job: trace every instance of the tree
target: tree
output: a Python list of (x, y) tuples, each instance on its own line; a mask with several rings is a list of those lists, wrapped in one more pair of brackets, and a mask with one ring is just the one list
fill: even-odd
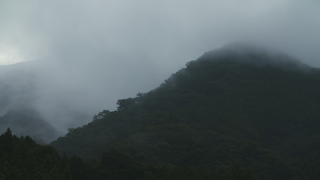
[(131, 98), (127, 98), (129, 99), (120, 99), (117, 101), (118, 109), (119, 111), (130, 110), (132, 105), (136, 104), (135, 103), (135, 100)]
[(12, 131), (10, 129), (9, 127), (5, 133), (6, 136), (8, 137), (12, 137)]

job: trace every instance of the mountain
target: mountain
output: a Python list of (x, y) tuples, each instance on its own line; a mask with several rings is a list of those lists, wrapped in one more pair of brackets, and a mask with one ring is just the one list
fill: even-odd
[[(0, 66), (0, 133), (4, 133), (9, 126), (16, 135), (30, 136), (35, 139), (38, 143), (46, 144), (59, 137), (67, 133), (67, 128), (77, 127), (87, 123), (93, 115), (93, 109), (100, 109), (95, 105), (91, 105), (80, 102), (91, 97), (82, 95), (87, 93), (88, 89), (81, 88), (75, 84), (75, 77), (70, 73), (65, 72), (66, 67), (62, 67), (55, 64), (53, 60), (37, 60), (32, 61), (23, 62), (11, 65)], [(90, 87), (84, 80), (81, 85), (86, 84)]]
[(65, 152), (68, 156), (77, 155), (86, 159), (97, 158), (106, 150), (113, 149), (127, 153), (131, 157), (144, 164), (170, 167), (181, 166), (188, 166), (198, 169), (216, 169), (220, 167), (227, 167), (236, 162), (242, 166), (250, 168), (259, 179), (320, 179), (320, 136), (319, 132), (320, 126), (320, 70), (308, 66), (285, 54), (250, 45), (233, 44), (208, 52), (196, 60), (187, 63), (186, 67), (174, 74), (156, 89), (146, 93), (138, 93), (136, 97), (118, 100), (118, 111), (105, 110), (94, 117), (90, 123), (81, 127), (69, 130), (67, 135), (59, 138), (50, 144), (61, 153)]

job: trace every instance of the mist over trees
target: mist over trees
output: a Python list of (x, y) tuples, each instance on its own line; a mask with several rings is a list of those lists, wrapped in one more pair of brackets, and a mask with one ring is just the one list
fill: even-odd
[(104, 111), (95, 116), (92, 122), (82, 127), (73, 129), (65, 136), (51, 143), (60, 153), (65, 153), (69, 156), (76, 155), (88, 160), (95, 157), (106, 149), (114, 148), (147, 165), (158, 165), (172, 168), (176, 166), (181, 167), (186, 165), (199, 170), (207, 168), (212, 169), (229, 166), (237, 162), (244, 168), (249, 167), (259, 179), (316, 179), (320, 177), (318, 171), (319, 151), (317, 144), (320, 114), (318, 110), (320, 99), (318, 91), (320, 82), (320, 71), (303, 64), (289, 57), (275, 54), (268, 54), (255, 51), (243, 51), (239, 49), (234, 53), (227, 47), (205, 54), (198, 59), (187, 63), (186, 67), (178, 71), (157, 88), (146, 93), (139, 93), (136, 97), (118, 100), (118, 111)]
[[(83, 71), (78, 69), (80, 65), (68, 66), (69, 65), (61, 66), (57, 63), (49, 60), (33, 61), (4, 66), (0, 66), (0, 108), (0, 132), (4, 133), (6, 128), (10, 127), (16, 135), (29, 135), (37, 140), (39, 140), (43, 143), (48, 143), (62, 135), (66, 134), (69, 128), (75, 128), (90, 122), (93, 115), (107, 107), (108, 109), (115, 110), (117, 99), (133, 94), (131, 90), (137, 90), (152, 86), (156, 81), (152, 83), (146, 83), (154, 79), (146, 81), (138, 76), (127, 80), (121, 76), (110, 79), (114, 72), (104, 71), (93, 73), (85, 73), (92, 67), (85, 67), (90, 68)], [(145, 83), (150, 84), (142, 87), (139, 83), (138, 78)], [(38, 128), (39, 126), (32, 123), (36, 121), (45, 126), (42, 128)], [(14, 111), (16, 118), (7, 115)], [(126, 88), (129, 82), (131, 83), (131, 89)], [(22, 127), (21, 122), (30, 125)], [(39, 129), (45, 129), (50, 127), (52, 130), (48, 131)], [(30, 113), (22, 113), (18, 116), (20, 111)], [(38, 132), (31, 135), (30, 132)], [(9, 116), (14, 119), (8, 120)], [(16, 123), (18, 118), (20, 123)], [(158, 75), (154, 74), (155, 79)]]

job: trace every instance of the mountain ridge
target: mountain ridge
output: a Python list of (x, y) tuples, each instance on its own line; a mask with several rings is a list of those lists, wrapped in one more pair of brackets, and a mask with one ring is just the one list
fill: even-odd
[(223, 47), (206, 52), (197, 60), (203, 60), (207, 59), (216, 60), (220, 60), (231, 59), (236, 61), (249, 63), (262, 67), (268, 65), (268, 64), (274, 66), (288, 70), (300, 70), (306, 72), (313, 68), (312, 67), (302, 62), (298, 59), (287, 54), (283, 52), (275, 50), (271, 48), (262, 46), (257, 44), (235, 42), (237, 43), (231, 43), (224, 46)]
[[(242, 167), (249, 167), (261, 179), (292, 179), (296, 178), (309, 179), (316, 179), (320, 176), (316, 172), (320, 152), (317, 148), (320, 141), (318, 133), (320, 126), (319, 118), (320, 98), (319, 92), (320, 86), (319, 70), (310, 67), (306, 72), (296, 61), (288, 59), (293, 65), (285, 69), (283, 64), (263, 63), (258, 66), (250, 60), (258, 60), (262, 58), (254, 56), (248, 61), (242, 61), (246, 56), (228, 55), (222, 58), (207, 53), (195, 61), (188, 62), (186, 67), (174, 74), (157, 88), (147, 93), (138, 93), (137, 97), (118, 100), (118, 111), (111, 111), (105, 110), (94, 117), (92, 122), (82, 127), (71, 129), (65, 137), (61, 137), (50, 144), (60, 152), (71, 156), (76, 154), (86, 159), (92, 158), (111, 148), (124, 152), (142, 163), (170, 167), (187, 165), (196, 168), (216, 168), (220, 166), (228, 166), (236, 161), (240, 163)], [(262, 55), (263, 61), (268, 59)]]

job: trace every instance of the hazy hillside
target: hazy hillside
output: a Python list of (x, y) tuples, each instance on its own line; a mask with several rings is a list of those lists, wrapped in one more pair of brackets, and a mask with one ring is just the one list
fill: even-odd
[(37, 74), (34, 70), (36, 62), (30, 62), (26, 63), (21, 63), (13, 65), (4, 66), (0, 66), (0, 133), (4, 133), (7, 129), (9, 127), (14, 131), (15, 135), (19, 136), (23, 135), (24, 136), (28, 135), (35, 139), (39, 143), (45, 144), (55, 139), (63, 134), (52, 127), (39, 111), (36, 108), (36, 104), (38, 93)]
[(13, 131), (14, 129), (14, 134), (18, 136), (25, 136), (27, 135), (31, 137), (37, 141), (37, 142), (42, 144), (46, 144), (51, 141), (62, 135), (62, 133), (57, 131), (56, 129), (55, 129), (43, 119), (41, 115), (33, 109), (18, 109), (14, 110), (11, 110), (4, 115), (0, 117), (0, 132), (5, 132), (9, 126)]
[[(62, 135), (66, 134), (69, 128), (73, 128), (81, 126), (91, 121), (92, 116), (105, 108), (114, 110), (117, 108), (116, 103), (118, 98), (131, 96), (142, 89), (148, 90), (155, 87), (160, 82), (164, 79), (157, 73), (151, 73), (148, 77), (143, 75), (150, 71), (155, 72), (146, 66), (143, 66), (143, 69), (139, 69), (141, 66), (137, 64), (131, 65), (124, 63), (116, 64), (103, 61), (96, 63), (87, 64), (82, 62), (64, 63), (58, 63), (56, 59), (42, 59), (44, 60), (31, 61), (10, 65), (0, 66), (0, 117), (5, 115), (10, 111), (17, 111), (27, 109), (37, 112), (41, 119), (51, 126)], [(129, 77), (121, 72), (134, 71), (140, 72), (141, 74)], [(5, 131), (7, 124), (0, 124), (0, 134)], [(18, 129), (12, 127), (14, 133), (20, 132), (24, 135), (31, 135), (21, 132), (22, 128)], [(38, 140), (42, 138), (47, 134), (43, 134), (39, 137), (32, 136)], [(55, 135), (53, 139), (47, 139), (47, 143), (59, 137)], [(121, 68), (121, 71), (111, 71), (107, 69), (114, 69)], [(16, 123), (15, 127), (20, 126)], [(123, 59), (119, 56), (118, 59)]]
[(301, 63), (286, 55), (250, 46), (229, 45), (220, 49), (206, 53), (197, 60), (187, 63), (186, 67), (174, 74), (156, 89), (146, 93), (140, 93), (134, 98), (122, 99), (118, 101), (118, 111), (103, 111), (93, 118), (92, 122), (82, 127), (71, 129), (67, 135), (50, 144), (60, 152), (64, 152), (71, 156), (75, 154), (87, 159), (96, 157), (104, 151), (111, 148), (125, 152), (135, 159), (145, 164), (159, 165), (171, 167), (176, 166), (189, 166), (200, 169), (206, 168), (213, 169), (222, 166), (229, 166), (235, 162), (239, 162), (242, 167), (250, 167), (260, 179), (320, 179), (319, 163), (320, 153), (319, 149), (320, 107), (320, 80), (319, 71)]

